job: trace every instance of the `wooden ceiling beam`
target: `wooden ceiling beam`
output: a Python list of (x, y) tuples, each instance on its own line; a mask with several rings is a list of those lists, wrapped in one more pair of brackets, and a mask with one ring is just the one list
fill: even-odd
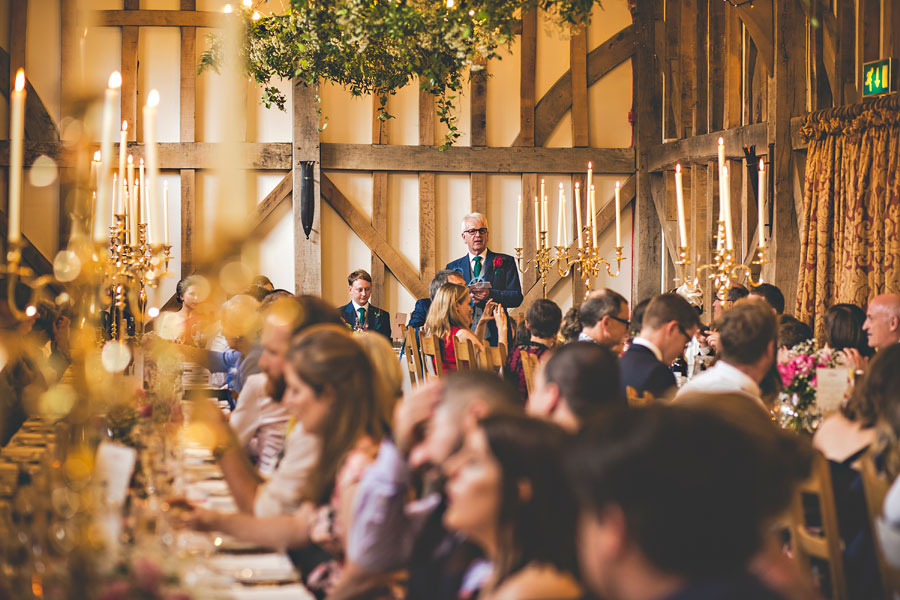
[(97, 10), (89, 12), (87, 21), (91, 26), (106, 27), (146, 26), (159, 27), (192, 27), (223, 28), (228, 17), (223, 12), (203, 11), (171, 10)]

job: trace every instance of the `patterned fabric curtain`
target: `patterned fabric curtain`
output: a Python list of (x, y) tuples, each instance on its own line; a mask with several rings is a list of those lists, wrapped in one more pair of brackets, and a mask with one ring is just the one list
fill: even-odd
[(894, 95), (866, 103), (811, 113), (800, 133), (809, 142), (803, 201), (800, 218), (801, 262), (798, 283), (796, 318), (813, 323), (816, 336), (821, 339), (824, 333), (824, 312), (834, 303), (849, 302), (865, 307), (870, 298), (880, 293), (900, 292), (900, 147), (900, 96)]

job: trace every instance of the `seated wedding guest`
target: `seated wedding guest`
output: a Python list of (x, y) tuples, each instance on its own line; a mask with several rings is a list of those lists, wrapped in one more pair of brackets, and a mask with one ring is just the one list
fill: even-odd
[(525, 343), (518, 345), (510, 352), (503, 370), (504, 378), (517, 388), (523, 403), (528, 396), (526, 380), (522, 362), (522, 352), (534, 355), (539, 359), (551, 348), (556, 344), (556, 339), (562, 316), (561, 311), (557, 304), (547, 299), (538, 299), (531, 305), (526, 313), (523, 329), (527, 331), (529, 338)]
[(644, 397), (648, 393), (658, 400), (673, 395), (676, 382), (669, 365), (684, 352), (685, 347), (699, 328), (700, 323), (696, 310), (683, 298), (675, 294), (662, 294), (653, 298), (645, 311), (640, 335), (634, 339), (630, 347), (618, 360), (621, 377), (621, 394), (628, 399), (629, 392), (637, 397)]
[(429, 297), (417, 300), (412, 313), (409, 318), (408, 327), (417, 328), (423, 327), (425, 323), (429, 309), (439, 288), (445, 283), (449, 282), (461, 285), (465, 285), (465, 281), (459, 271), (447, 269), (444, 269), (437, 272), (430, 283), (429, 288)]
[(858, 371), (864, 370), (869, 358), (874, 354), (874, 350), (869, 346), (866, 333), (863, 328), (866, 318), (866, 312), (854, 304), (844, 303), (834, 305), (827, 310), (824, 317), (825, 333), (825, 345), (834, 350), (841, 352), (844, 364), (851, 366)]
[(791, 348), (800, 343), (813, 339), (814, 335), (810, 326), (792, 316), (783, 314), (777, 316), (777, 333), (776, 337), (778, 349), (787, 348)]
[(37, 303), (37, 312), (31, 334), (35, 338), (35, 342), (41, 349), (44, 365), (42, 369), (45, 380), (51, 385), (59, 381), (71, 363), (69, 342), (71, 325), (71, 320), (65, 311), (57, 309), (55, 305), (47, 301)]
[(385, 310), (374, 306), (369, 302), (372, 291), (372, 276), (364, 270), (360, 269), (355, 271), (348, 276), (348, 291), (351, 297), (351, 301), (340, 309), (341, 315), (345, 322), (355, 329), (376, 331), (389, 339), (391, 338), (391, 321), (389, 313)]
[(713, 303), (712, 322), (716, 321), (724, 311), (728, 310), (736, 301), (745, 297), (749, 294), (749, 290), (741, 284), (733, 282), (732, 287), (726, 292), (726, 296), (724, 300), (714, 299)]
[(273, 299), (265, 308), (263, 316), (262, 349), (259, 365), (266, 379), (261, 390), (258, 386), (259, 380), (249, 391), (245, 388), (240, 396), (238, 410), (231, 416), (234, 429), (225, 426), (221, 409), (210, 403), (195, 403), (194, 419), (203, 421), (212, 428), (217, 441), (215, 455), (239, 511), (260, 516), (268, 516), (292, 513), (300, 506), (301, 493), (306, 483), (310, 470), (317, 460), (317, 439), (298, 424), (288, 428), (281, 453), (275, 457), (276, 467), (267, 480), (253, 466), (237, 437), (254, 429), (254, 412), (261, 421), (269, 411), (278, 415), (286, 385), (284, 377), (285, 359), (292, 337), (310, 327), (319, 324), (342, 325), (337, 310), (319, 297), (306, 295), (294, 298), (290, 296)]
[[(466, 255), (447, 264), (446, 269), (455, 270), (461, 273), (466, 284), (472, 287), (471, 294), (474, 309), (473, 323), (478, 323), (487, 311), (489, 302), (496, 304), (504, 314), (504, 319), (508, 317), (507, 310), (520, 306), (524, 298), (522, 293), (518, 270), (513, 256), (494, 252), (488, 249), (489, 231), (486, 217), (479, 213), (470, 213), (463, 218), (461, 238), (469, 251)], [(488, 314), (488, 324), (484, 339), (492, 346), (496, 346), (498, 341), (504, 341), (508, 348), (512, 346), (511, 332), (507, 332), (508, 337), (498, 336), (496, 325)], [(481, 282), (491, 285), (489, 288), (473, 286), (473, 282)]]
[(750, 561), (764, 549), (765, 532), (790, 503), (795, 484), (808, 474), (812, 453), (803, 439), (774, 427), (764, 414), (736, 422), (710, 410), (670, 406), (652, 406), (641, 409), (621, 411), (584, 430), (564, 455), (564, 464), (580, 506), (578, 528), (580, 573), (591, 592), (608, 600), (671, 600), (741, 598), (760, 600), (785, 598), (749, 572)]
[(435, 336), (440, 342), (442, 363), (445, 371), (457, 371), (457, 361), (453, 342), (457, 339), (471, 341), (476, 351), (482, 351), (485, 331), (489, 321), (495, 322), (497, 329), (501, 331), (505, 340), (507, 326), (506, 313), (492, 300), (488, 301), (485, 307), (484, 318), (480, 319), (474, 333), (471, 331), (473, 310), (469, 289), (465, 286), (447, 282), (439, 288), (426, 319), (425, 329), (429, 335)]
[[(341, 326), (319, 325), (307, 329), (294, 340), (287, 355), (284, 373), (286, 385), (284, 403), (301, 427), (318, 439), (318, 459), (310, 470), (302, 491), (303, 504), (294, 514), (264, 518), (238, 513), (229, 514), (195, 507), (186, 516), (188, 524), (198, 529), (222, 531), (239, 539), (277, 549), (308, 549), (313, 546), (324, 553), (312, 565), (301, 562), (300, 569), (306, 586), (319, 597), (324, 597), (339, 577), (344, 560), (346, 536), (350, 525), (357, 484), (374, 457), (385, 431), (381, 411), (381, 379), (375, 376), (375, 369), (354, 337)], [(303, 557), (322, 553), (310, 552)]]
[(483, 419), (475, 430), (468, 433), (461, 449), (445, 463), (448, 502), (443, 520), (446, 527), (463, 535), (480, 547), (491, 563), (491, 574), (477, 597), (489, 600), (526, 598), (556, 600), (582, 598), (582, 591), (576, 579), (575, 536), (576, 506), (562, 471), (562, 445), (566, 435), (557, 425), (525, 417), (495, 416)]
[(741, 394), (762, 404), (760, 384), (772, 366), (775, 356), (776, 319), (769, 306), (759, 299), (747, 298), (738, 302), (721, 316), (717, 325), (720, 338), (719, 359), (713, 366), (684, 385), (678, 392), (678, 396), (691, 393), (730, 394)]
[[(450, 600), (474, 596), (486, 577), (481, 551), (470, 542), (445, 530), (443, 520), (446, 504), (442, 467), (461, 446), (466, 435), (477, 427), (478, 420), (490, 415), (521, 413), (514, 389), (490, 371), (467, 371), (449, 375), (439, 381), (418, 388), (397, 405), (394, 423), (394, 438), (382, 441), (376, 461), (363, 477), (358, 491), (356, 508), (348, 541), (348, 574), (334, 594), (333, 599), (358, 597), (358, 591), (383, 580), (385, 575), (401, 568), (409, 572), (408, 600)], [(417, 478), (426, 481), (425, 489), (412, 501), (411, 491)]]
[(643, 317), (647, 307), (652, 299), (652, 297), (641, 300), (632, 310), (628, 335), (628, 344), (630, 344), (634, 337), (638, 336), (642, 327)]
[(867, 332), (868, 345), (875, 350), (882, 350), (897, 343), (900, 339), (900, 294), (885, 294), (874, 297), (869, 303), (863, 328)]
[(578, 307), (571, 308), (568, 314), (570, 320), (580, 325), (578, 340), (591, 342), (606, 346), (618, 355), (623, 351), (626, 337), (630, 323), (629, 318), (629, 310), (627, 300), (615, 291), (605, 289), (594, 292)]
[(573, 342), (556, 349), (539, 369), (535, 377), (534, 389), (528, 400), (526, 410), (530, 415), (550, 420), (572, 432), (579, 430), (584, 423), (610, 407), (626, 405), (624, 397), (620, 394), (619, 371), (615, 356), (606, 347), (586, 342)]
[(760, 285), (753, 287), (749, 290), (749, 295), (761, 298), (766, 301), (776, 314), (780, 315), (784, 314), (785, 306), (785, 301), (784, 296), (780, 289), (774, 285), (769, 283), (761, 283)]
[(868, 394), (862, 385), (856, 388), (849, 399), (837, 411), (825, 417), (813, 436), (813, 445), (820, 450), (829, 462), (841, 538), (843, 542), (846, 584), (848, 588), (848, 598), (873, 598), (882, 597), (881, 582), (860, 469), (859, 460), (869, 449), (875, 440), (878, 415), (873, 395)]
[(382, 336), (376, 335), (372, 332), (366, 332), (356, 338), (358, 342), (366, 353), (370, 361), (376, 368), (376, 377), (382, 381), (381, 385), (385, 393), (379, 398), (384, 402), (379, 407), (386, 429), (389, 430), (392, 423), (396, 404), (403, 395), (403, 382), (404, 372), (391, 343)]

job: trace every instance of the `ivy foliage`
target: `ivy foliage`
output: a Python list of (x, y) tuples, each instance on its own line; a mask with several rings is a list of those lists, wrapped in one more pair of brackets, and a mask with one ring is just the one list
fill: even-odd
[[(264, 15), (245, 7), (240, 11), (247, 33), (243, 59), (250, 76), (263, 86), (263, 102), (268, 107), (274, 105), (284, 111), (286, 97), (273, 83), (279, 79), (292, 79), (308, 85), (326, 81), (342, 86), (355, 96), (373, 94), (380, 100), (380, 119), (392, 118), (385, 110), (387, 98), (417, 78), (422, 90), (435, 95), (439, 118), (449, 129), (442, 150), (459, 137), (453, 114), (453, 103), (467, 73), (477, 71), (503, 47), (513, 42), (523, 12), (537, 9), (549, 14), (560, 25), (583, 26), (587, 24), (593, 7), (599, 0), (291, 0), (284, 13)], [(217, 68), (223, 59), (221, 39), (213, 38), (210, 49), (202, 55), (200, 69)]]

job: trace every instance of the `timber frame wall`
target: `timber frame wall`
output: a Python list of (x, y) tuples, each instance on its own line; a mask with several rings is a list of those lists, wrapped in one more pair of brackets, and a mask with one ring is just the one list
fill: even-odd
[[(708, 262), (717, 208), (716, 139), (724, 136), (729, 164), (742, 174), (732, 177), (736, 255), (745, 260), (756, 251), (756, 206), (746, 170), (740, 167), (743, 146), (753, 146), (769, 165), (770, 188), (767, 227), (771, 262), (764, 275), (784, 290), (789, 306), (793, 305), (799, 256), (797, 206), (802, 197), (805, 150), (795, 134), (804, 112), (858, 101), (862, 61), (896, 55), (900, 46), (900, 0), (756, 0), (737, 9), (725, 0), (628, 0), (635, 22), (589, 52), (583, 30), (570, 38), (570, 69), (538, 100), (535, 93), (537, 16), (523, 15), (521, 33), (520, 131), (512, 147), (487, 147), (485, 134), (486, 86), (483, 76), (472, 77), (471, 88), (470, 145), (438, 152), (434, 137), (434, 98), (419, 94), (419, 146), (390, 145), (384, 125), (374, 120), (372, 145), (320, 143), (313, 90), (294, 85), (292, 143), (246, 143), (247, 168), (285, 173), (284, 179), (257, 205), (256, 226), (262, 229), (276, 210), (299, 197), (299, 161), (316, 160), (316, 219), (308, 241), (299, 222), (299, 201), (294, 201), (295, 284), (298, 292), (321, 293), (320, 201), (326, 201), (371, 250), (375, 297), (382, 297), (386, 269), (415, 297), (424, 297), (435, 268), (435, 173), (469, 173), (473, 211), (486, 212), (488, 173), (520, 173), (523, 199), (536, 196), (538, 173), (568, 174), (582, 182), (584, 163), (593, 160), (596, 173), (632, 175), (623, 183), (623, 203), (634, 201), (634, 270), (632, 299), (636, 302), (658, 291), (662, 269), (671, 282), (675, 252), (675, 214), (672, 170), (676, 161), (684, 165), (692, 259)], [(141, 131), (137, 106), (137, 50), (141, 27), (178, 27), (181, 33), (180, 142), (160, 145), (160, 169), (180, 171), (182, 202), (182, 273), (191, 272), (201, 217), (195, 195), (197, 170), (212, 168), (213, 144), (195, 142), (196, 28), (222, 26), (222, 14), (196, 10), (196, 0), (181, 0), (180, 10), (139, 10), (139, 0), (124, 0), (124, 10), (78, 11), (77, 0), (60, 0), (61, 30), (62, 116), (70, 115), (77, 34), (85, 25), (122, 28), (122, 118), (131, 122), (129, 151), (139, 158), (144, 150), (134, 135)], [(635, 148), (588, 148), (588, 87), (629, 58), (634, 67)], [(387, 175), (392, 172), (418, 173), (420, 217), (420, 264), (414, 266), (386, 241)], [(26, 118), (26, 166), (45, 153), (70, 172), (57, 129), (37, 95), (29, 90)], [(327, 171), (371, 172), (373, 179), (373, 214), (370, 220), (328, 179)], [(0, 90), (6, 96), (16, 68), (24, 65), (27, 0), (11, 2), (8, 63), (10, 78)], [(573, 148), (542, 148), (556, 125), (571, 110)], [(60, 248), (67, 238), (66, 176), (60, 192)], [(603, 230), (615, 220), (611, 197), (598, 210), (598, 223)], [(525, 307), (541, 292), (531, 272), (524, 277)], [(50, 263), (32, 245), (27, 252), (38, 270), (46, 271)], [(0, 142), (0, 165), (8, 164), (8, 142)], [(573, 277), (573, 298), (581, 298), (580, 278)], [(525, 235), (525, 255), (533, 253), (533, 238)], [(525, 210), (527, 231), (533, 227), (531, 211)], [(660, 250), (664, 243), (669, 259), (661, 265)], [(547, 288), (559, 280), (554, 273)]]
[[(718, 210), (717, 138), (724, 137), (730, 177), (736, 258), (748, 264), (757, 250), (757, 227), (765, 226), (770, 264), (764, 270), (765, 278), (783, 290), (789, 312), (793, 310), (800, 257), (798, 218), (803, 196), (806, 150), (796, 133), (807, 112), (861, 101), (862, 62), (900, 55), (900, 0), (758, 0), (736, 7), (724, 0), (636, 0), (635, 23), (638, 35), (634, 90), (637, 113), (637, 191), (635, 225), (635, 239), (656, 241), (662, 227), (669, 260), (665, 266), (653, 260), (652, 249), (634, 263), (642, 276), (636, 280), (636, 299), (648, 296), (659, 279), (658, 268), (672, 269), (676, 258), (676, 212), (673, 167), (682, 163), (689, 234), (693, 261), (709, 262)], [(743, 165), (744, 148), (750, 146), (766, 160), (769, 182), (766, 223), (758, 224), (755, 187), (756, 165)], [(708, 292), (703, 305), (711, 306)]]

